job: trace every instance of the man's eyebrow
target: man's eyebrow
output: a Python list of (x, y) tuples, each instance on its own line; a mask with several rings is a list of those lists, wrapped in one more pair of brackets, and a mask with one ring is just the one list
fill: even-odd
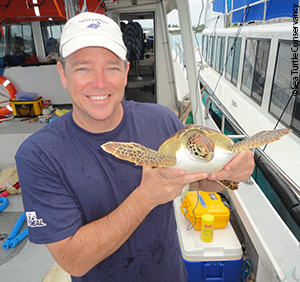
[(116, 61), (112, 60), (114, 61), (107, 61), (106, 64), (115, 65), (122, 65), (122, 61), (118, 61), (120, 60)]
[(90, 61), (76, 61), (71, 65), (74, 67), (79, 66), (77, 65), (90, 64)]
[[(73, 67), (75, 67), (79, 65), (90, 64), (91, 64), (91, 62), (87, 60), (83, 61), (77, 61), (72, 64)], [(120, 61), (110, 60), (112, 61), (108, 61), (104, 64), (107, 65), (122, 65), (122, 62)]]

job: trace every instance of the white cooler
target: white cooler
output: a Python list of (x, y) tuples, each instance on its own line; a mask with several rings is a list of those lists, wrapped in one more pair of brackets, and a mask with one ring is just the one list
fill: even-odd
[(206, 243), (201, 240), (201, 231), (197, 231), (193, 228), (188, 230), (191, 226), (180, 210), (180, 196), (174, 200), (175, 215), (177, 222), (177, 229), (182, 255), (184, 261), (189, 275), (189, 282), (207, 282), (215, 281), (236, 282), (240, 282), (242, 272), (243, 258), (242, 247), (229, 221), (224, 229), (214, 229), (214, 234), (213, 241), (209, 243)]

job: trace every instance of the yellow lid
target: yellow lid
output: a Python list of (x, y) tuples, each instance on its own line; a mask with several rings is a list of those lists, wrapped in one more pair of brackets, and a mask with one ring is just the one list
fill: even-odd
[(230, 215), (229, 214), (229, 209), (222, 203), (221, 198), (218, 194), (213, 192), (195, 191), (189, 191), (184, 201), (183, 206), (186, 210), (188, 214), (192, 216), (196, 216), (197, 218), (201, 218), (203, 214), (210, 214), (216, 216), (221, 216), (221, 217)]
[(202, 217), (202, 221), (206, 223), (204, 224), (212, 224), (214, 221), (214, 216), (210, 214), (203, 214)]
[(204, 215), (208, 214), (214, 217), (214, 228), (224, 228), (229, 220), (230, 210), (222, 203), (221, 198), (217, 193), (208, 192), (200, 191), (202, 192), (196, 191), (189, 191), (184, 201), (180, 207), (182, 214), (189, 220), (193, 227), (197, 230), (201, 230), (201, 221)]

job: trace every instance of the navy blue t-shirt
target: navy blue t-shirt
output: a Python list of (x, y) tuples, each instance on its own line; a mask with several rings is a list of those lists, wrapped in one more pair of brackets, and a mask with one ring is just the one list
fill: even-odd
[[(29, 228), (29, 237), (32, 242), (40, 244), (45, 244), (59, 241), (75, 234), (81, 226), (105, 216), (115, 209), (140, 184), (142, 173), (142, 168), (131, 163), (118, 159), (102, 150), (100, 146), (108, 141), (136, 142), (156, 150), (169, 137), (183, 127), (179, 120), (173, 112), (166, 108), (158, 105), (123, 101), (124, 115), (120, 124), (112, 131), (98, 134), (87, 132), (75, 123), (70, 112), (55, 120), (25, 140), (16, 154), (16, 161)], [(102, 281), (147, 281), (151, 282), (180, 281), (187, 281), (187, 275), (180, 253), (172, 202), (154, 208), (125, 243), (113, 254), (97, 265), (81, 278), (72, 277), (72, 281), (89, 281), (93, 282)]]

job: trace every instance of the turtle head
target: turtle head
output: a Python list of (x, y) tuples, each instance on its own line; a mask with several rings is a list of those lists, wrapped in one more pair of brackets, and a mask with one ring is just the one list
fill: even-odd
[(192, 156), (198, 160), (200, 160), (208, 162), (212, 160), (214, 156), (214, 144), (212, 140), (204, 135), (194, 134), (194, 135), (190, 137), (187, 141), (187, 148), (189, 152)]

